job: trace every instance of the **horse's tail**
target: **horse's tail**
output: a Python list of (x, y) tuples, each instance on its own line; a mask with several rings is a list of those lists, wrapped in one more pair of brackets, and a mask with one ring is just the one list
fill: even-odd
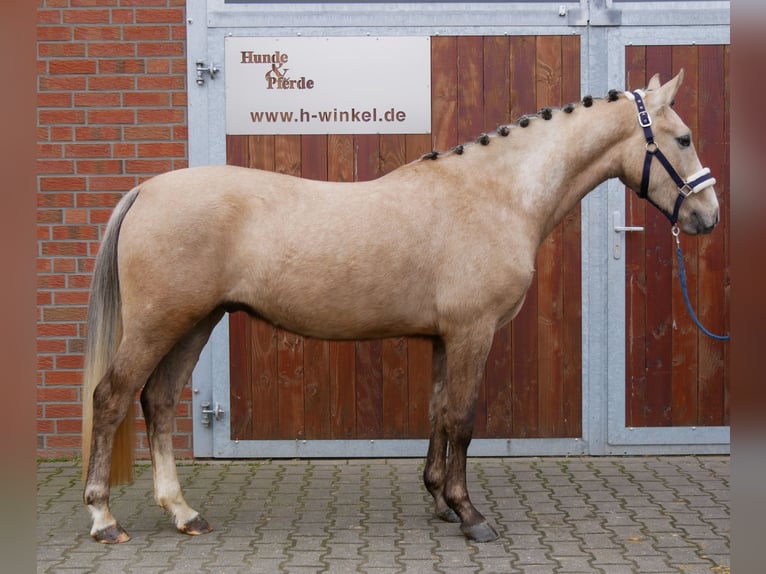
[[(140, 188), (136, 187), (125, 195), (116, 206), (109, 220), (95, 263), (87, 320), (87, 329), (82, 396), (83, 406), (82, 451), (83, 479), (87, 478), (90, 456), (93, 425), (93, 393), (109, 367), (122, 337), (122, 323), (121, 300), (117, 260), (117, 247), (120, 229), (125, 217), (138, 195)], [(133, 400), (127, 415), (116, 431), (112, 458), (111, 483), (116, 484), (133, 481), (133, 469), (135, 433), (135, 407)]]

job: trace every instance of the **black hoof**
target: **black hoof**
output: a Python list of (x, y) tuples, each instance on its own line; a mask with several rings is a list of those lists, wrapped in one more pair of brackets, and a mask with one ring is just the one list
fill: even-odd
[(459, 523), (460, 519), (457, 513), (451, 508), (447, 508), (446, 510), (436, 513), (436, 516), (440, 519), (446, 522), (455, 523)]
[(213, 530), (212, 526), (203, 518), (199, 514), (197, 516), (177, 529), (181, 532), (190, 535), (200, 535), (209, 533)]
[(466, 537), (471, 540), (482, 543), (485, 542), (490, 542), (498, 539), (499, 535), (495, 529), (487, 522), (480, 522), (480, 523), (470, 526), (461, 525), (461, 530)]
[(117, 544), (126, 542), (130, 540), (128, 533), (117, 524), (107, 527), (92, 534), (93, 538), (100, 543), (105, 544)]

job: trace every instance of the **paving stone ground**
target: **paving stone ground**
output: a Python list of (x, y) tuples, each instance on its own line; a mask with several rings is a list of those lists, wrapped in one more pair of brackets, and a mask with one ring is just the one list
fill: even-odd
[(79, 465), (74, 462), (39, 462), (37, 473), (37, 573), (306, 573), (422, 573), (690, 573), (729, 573), (730, 535), (729, 456), (678, 456), (664, 457), (469, 458), (469, 488), (474, 502), (501, 534), (497, 542), (478, 544), (466, 540), (455, 526), (432, 517), (430, 498), (421, 483), (422, 459), (334, 460), (199, 461), (179, 463), (179, 475), (188, 502), (205, 516), (216, 530), (206, 536), (191, 537), (177, 533), (169, 518), (153, 501), (151, 467), (138, 463), (135, 483), (112, 489), (112, 511), (133, 539), (118, 546), (102, 546), (89, 538), (89, 516), (83, 504)]

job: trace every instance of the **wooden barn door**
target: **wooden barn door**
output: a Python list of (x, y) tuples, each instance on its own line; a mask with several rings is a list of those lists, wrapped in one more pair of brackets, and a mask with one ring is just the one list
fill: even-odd
[[(302, 337), (273, 327), (239, 312), (230, 316), (230, 368), (231, 440), (277, 440), (418, 439), (429, 435), (428, 402), (430, 391), (430, 342), (416, 337), (354, 342), (328, 342)], [(233, 136), (226, 138), (228, 163), (282, 172), (320, 180), (359, 181), (376, 178), (434, 149), (444, 150), (546, 106), (558, 106), (580, 98), (580, 38), (576, 36), (536, 36), (468, 37), (432, 37), (432, 134), (424, 135)], [(537, 276), (520, 314), (511, 325), (497, 332), (481, 389), (475, 438), (580, 437), (582, 432), (581, 363), (581, 271), (580, 213), (578, 206), (545, 241), (537, 259)]]
[[(667, 218), (632, 191), (621, 188), (614, 193), (622, 207), (615, 200), (614, 223), (641, 230), (623, 233), (623, 250), (616, 250), (610, 264), (624, 277), (624, 286), (615, 274), (613, 300), (624, 302), (624, 342), (615, 338), (615, 363), (609, 383), (609, 452), (727, 452), (729, 441), (729, 349), (732, 342), (710, 339), (695, 326), (685, 306), (680, 284), (675, 242)], [(710, 235), (696, 237), (680, 235), (691, 302), (702, 324), (715, 334), (729, 333), (729, 44), (708, 45), (689, 42), (679, 45), (648, 45), (623, 36), (624, 64), (619, 67), (628, 88), (644, 87), (655, 72), (666, 82), (683, 68), (685, 77), (674, 107), (689, 126), (702, 164), (710, 168), (717, 181), (716, 190), (721, 208), (721, 223)], [(688, 29), (689, 38), (705, 37), (706, 30)], [(624, 354), (617, 347), (624, 344)]]
[[(725, 426), (729, 424), (729, 343), (711, 339), (697, 329), (686, 309), (678, 278), (678, 265), (667, 219), (629, 189), (626, 193), (626, 221), (633, 226), (643, 226), (646, 232), (630, 234), (626, 246), (627, 360), (626, 397), (626, 424), (631, 427)], [(711, 235), (698, 237), (681, 236), (690, 297), (701, 323), (714, 333), (728, 333), (729, 271), (729, 107), (728, 103), (729, 46), (694, 46), (628, 46), (626, 53), (626, 84), (635, 88), (648, 83), (648, 75), (657, 72), (666, 80), (684, 68), (684, 82), (676, 99), (675, 108), (690, 128), (702, 164), (710, 168), (717, 180), (716, 190), (721, 207), (721, 224)]]

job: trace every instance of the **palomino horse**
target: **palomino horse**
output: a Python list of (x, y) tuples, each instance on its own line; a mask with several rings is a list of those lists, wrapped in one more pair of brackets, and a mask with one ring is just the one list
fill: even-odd
[(433, 340), (433, 391), (430, 407), (432, 430), (423, 479), (440, 518), (458, 523), (465, 536), (476, 541), (492, 541), (499, 535), (470, 501), (466, 483), (466, 454), (472, 435), (477, 389), (495, 331), (517, 315), (533, 277), (537, 249), (552, 229), (590, 190), (609, 178), (617, 178), (646, 197), (687, 234), (710, 233), (719, 221), (719, 207), (709, 170), (703, 169), (691, 143), (690, 132), (670, 106), (682, 80), (682, 73), (662, 86), (655, 75), (645, 92), (611, 92), (607, 98), (590, 98), (557, 110), (547, 109), (444, 153), (433, 152), (372, 182), (332, 184), (228, 165), (179, 170), (152, 178), (125, 195), (110, 218), (96, 264), (89, 314), (84, 391), (84, 461), (88, 461), (84, 499), (93, 517), (92, 536), (102, 543), (124, 542), (130, 538), (109, 511), (110, 481), (120, 480), (117, 463), (132, 468), (132, 440), (117, 433), (139, 389), (151, 451), (156, 502), (171, 514), (179, 531), (203, 535), (212, 528), (183, 498), (176, 471), (171, 438), (175, 405), (212, 330), (228, 309), (243, 309), (293, 332), (324, 339), (359, 339), (409, 335), (427, 336)]

